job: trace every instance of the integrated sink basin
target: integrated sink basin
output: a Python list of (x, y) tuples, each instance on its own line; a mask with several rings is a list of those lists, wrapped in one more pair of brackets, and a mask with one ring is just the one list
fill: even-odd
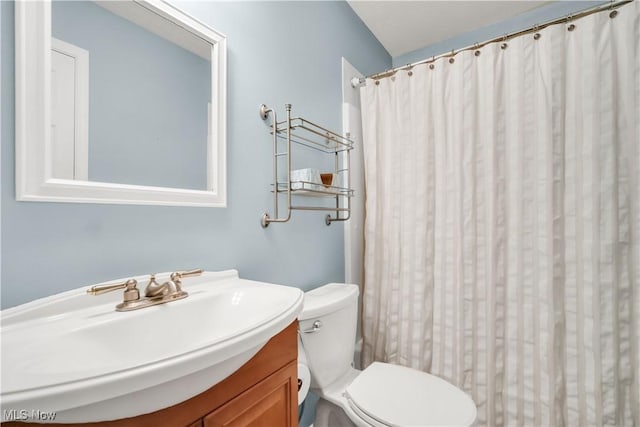
[[(241, 279), (235, 270), (220, 272), (204, 272), (201, 276), (184, 280), (183, 287), (190, 295), (184, 299), (133, 311), (115, 312), (115, 305), (122, 300), (122, 291), (98, 296), (87, 296), (85, 287), (1, 311), (2, 369), (0, 396), (4, 420), (23, 414), (55, 413), (55, 423), (95, 422), (138, 416), (171, 406), (199, 394), (232, 374), (253, 356), (274, 336), (295, 320), (302, 307), (303, 292), (295, 288)], [(141, 276), (136, 278), (142, 285), (149, 276)]]

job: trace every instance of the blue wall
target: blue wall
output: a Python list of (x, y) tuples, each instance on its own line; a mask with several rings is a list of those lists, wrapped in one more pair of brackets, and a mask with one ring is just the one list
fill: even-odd
[(53, 1), (52, 6), (52, 36), (89, 51), (89, 180), (93, 181), (205, 190), (207, 183), (207, 164), (208, 104), (211, 99), (211, 62), (88, 1)]
[(323, 221), (324, 213), (294, 212), (291, 222), (262, 229), (258, 223), (262, 213), (271, 209), (271, 147), (268, 129), (258, 116), (258, 105), (264, 103), (276, 107), (281, 114), (285, 102), (293, 103), (294, 113), (341, 130), (341, 56), (365, 73), (370, 74), (391, 67), (391, 58), (345, 2), (175, 2), (179, 7), (228, 36), (228, 209), (56, 203), (15, 202), (14, 175), (13, 3), (0, 1), (2, 57), (1, 219), (2, 223), (1, 306), (5, 308), (66, 290), (115, 278), (161, 271), (200, 267), (211, 270), (238, 268), (242, 277), (309, 289), (331, 281), (340, 281), (344, 279), (343, 232), (341, 224), (326, 226)]
[(434, 44), (393, 58), (393, 66), (397, 67), (423, 60), (433, 56), (449, 52), (454, 49), (458, 49), (518, 31), (559, 18), (564, 17), (606, 2), (600, 1), (561, 0), (527, 12), (508, 20), (504, 21), (463, 34), (448, 39)]

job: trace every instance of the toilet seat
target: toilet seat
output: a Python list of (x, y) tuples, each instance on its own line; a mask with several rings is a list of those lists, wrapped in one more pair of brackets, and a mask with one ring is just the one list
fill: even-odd
[(399, 427), (414, 426), (455, 426), (466, 427), (475, 425), (476, 415), (476, 408), (470, 397), (462, 391), (439, 377), (409, 368), (385, 363), (374, 362), (354, 379), (345, 391), (345, 397), (351, 409), (368, 424), (378, 427), (387, 426)]

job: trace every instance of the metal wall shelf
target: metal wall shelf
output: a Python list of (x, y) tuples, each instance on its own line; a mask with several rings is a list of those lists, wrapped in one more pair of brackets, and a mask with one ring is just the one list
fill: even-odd
[[(349, 135), (343, 136), (301, 117), (291, 118), (291, 104), (285, 104), (287, 119), (278, 123), (275, 111), (262, 103), (259, 110), (260, 116), (264, 121), (272, 114), (272, 122), (270, 126), (273, 144), (273, 179), (272, 188), (274, 208), (273, 218), (267, 213), (263, 214), (261, 221), (261, 226), (266, 227), (273, 222), (289, 222), (292, 210), (325, 211), (334, 212), (325, 216), (325, 222), (328, 226), (335, 221), (347, 221), (350, 217), (350, 199), (353, 195), (353, 191), (350, 187), (350, 152), (353, 148), (353, 141), (349, 139)], [(316, 182), (291, 180), (291, 143), (298, 144), (321, 152), (334, 157), (334, 177), (342, 180), (346, 187), (334, 185), (328, 186)], [(332, 198), (336, 201), (334, 206), (322, 206), (310, 205), (308, 201), (314, 198)], [(286, 160), (286, 180), (278, 179), (278, 161)], [(279, 216), (280, 198), (285, 198), (284, 206), (287, 216)], [(296, 197), (296, 205), (292, 205), (292, 197)], [(278, 147), (279, 139), (284, 148)]]

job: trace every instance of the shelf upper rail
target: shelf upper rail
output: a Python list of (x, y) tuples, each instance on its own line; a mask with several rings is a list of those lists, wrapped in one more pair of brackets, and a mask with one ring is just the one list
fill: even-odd
[[(301, 117), (297, 117), (290, 120), (291, 134), (291, 140), (299, 144), (315, 149), (326, 152), (337, 152), (349, 150), (353, 148), (354, 142), (348, 138), (327, 129)], [(278, 137), (285, 138), (289, 124), (286, 120), (281, 122), (278, 122), (276, 126)]]

